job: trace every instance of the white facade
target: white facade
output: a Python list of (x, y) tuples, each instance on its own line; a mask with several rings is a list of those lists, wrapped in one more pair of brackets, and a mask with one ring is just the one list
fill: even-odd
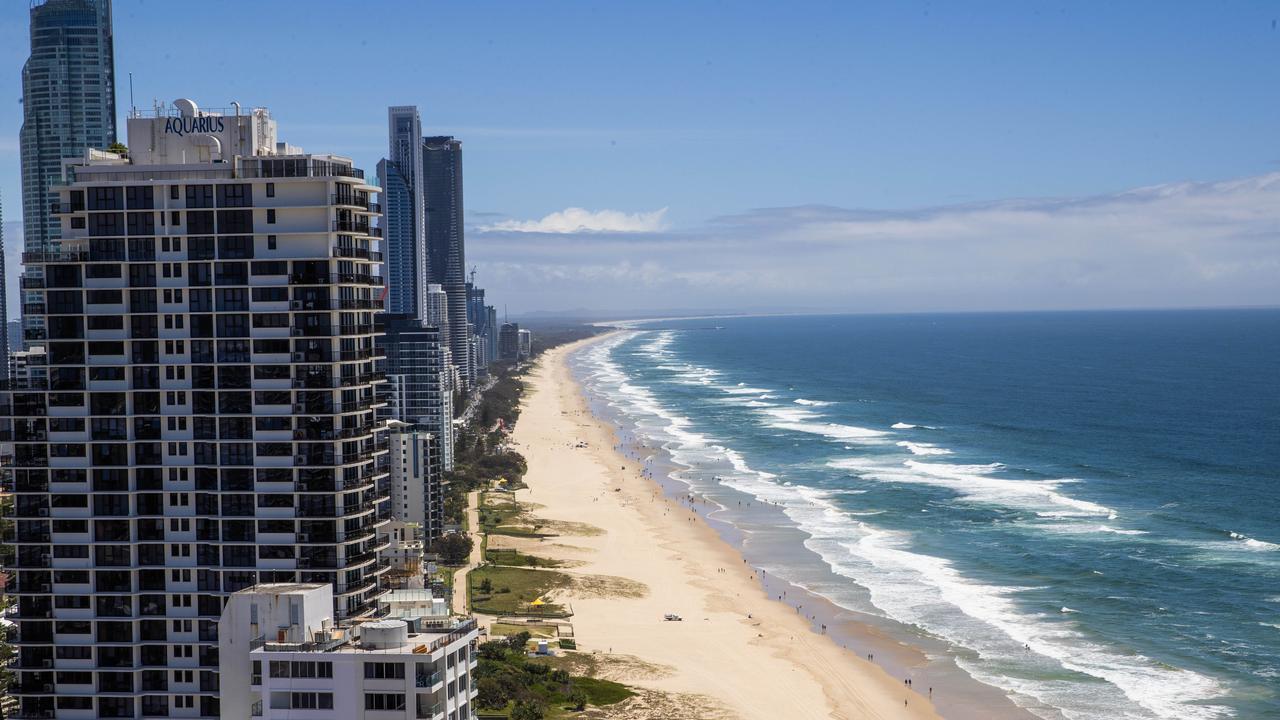
[(431, 454), (437, 445), (434, 435), (420, 427), (397, 421), (389, 421), (391, 514), (404, 522), (418, 525), (427, 539), (436, 537), (442, 532), (443, 512), (443, 491), (442, 478), (431, 472)]
[[(224, 692), (233, 687), (236, 697), (224, 695), (223, 720), (245, 720), (258, 717), (283, 720), (468, 720), (474, 716), (477, 627), (474, 620), (432, 615), (435, 606), (414, 593), (397, 602), (391, 618), (338, 628), (326, 626), (322, 611), (333, 603), (323, 595), (328, 586), (266, 586), (244, 590), (233, 597), (222, 620), (225, 637), (239, 641), (223, 643), (223, 677), (237, 676), (232, 685), (223, 685)], [(254, 619), (259, 634), (253, 636)]]
[(426, 294), (426, 309), (423, 319), (425, 324), (443, 328), (447, 327), (449, 322), (448, 311), (449, 303), (447, 295), (440, 284), (428, 284)]
[(46, 353), (43, 346), (33, 346), (26, 350), (13, 351), (9, 356), (9, 376), (13, 381), (15, 387), (43, 387), (47, 380)]
[(424, 559), (425, 549), (421, 527), (414, 523), (408, 523), (394, 518), (386, 527), (388, 543), (386, 548), (380, 552), (380, 557), (390, 565), (391, 569), (387, 576), (393, 586), (409, 589), (421, 589), (425, 586), (424, 573)]

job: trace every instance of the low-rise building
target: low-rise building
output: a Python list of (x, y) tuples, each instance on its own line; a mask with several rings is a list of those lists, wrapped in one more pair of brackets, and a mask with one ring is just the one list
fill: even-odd
[(381, 606), (385, 618), (349, 625), (335, 625), (332, 618), (332, 589), (328, 584), (260, 584), (231, 595), (218, 626), (223, 720), (255, 718), (301, 720), (470, 720), (474, 715), (477, 627), (474, 619), (450, 617), (423, 591), (413, 591)]

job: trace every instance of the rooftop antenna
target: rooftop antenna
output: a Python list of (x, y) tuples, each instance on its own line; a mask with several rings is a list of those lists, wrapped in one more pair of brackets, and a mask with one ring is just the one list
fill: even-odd
[(134, 102), (133, 81), (133, 76), (132, 72), (128, 72), (129, 82), (130, 102), (131, 112), (136, 115), (136, 107)]

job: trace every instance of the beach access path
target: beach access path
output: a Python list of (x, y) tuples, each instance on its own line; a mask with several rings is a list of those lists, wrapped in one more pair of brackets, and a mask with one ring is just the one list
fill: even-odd
[[(554, 597), (573, 606), (572, 620), (579, 650), (624, 668), (638, 660), (661, 671), (609, 677), (638, 687), (704, 697), (720, 716), (763, 720), (823, 718), (938, 718), (927, 697), (809, 627), (808, 620), (793, 608), (769, 598), (740, 554), (678, 501), (665, 498), (655, 481), (642, 476), (639, 465), (617, 451), (613, 429), (590, 414), (581, 389), (572, 378), (564, 358), (582, 342), (549, 350), (526, 376), (527, 387), (512, 442), (528, 461), (527, 488), (516, 492), (517, 500), (530, 504), (534, 515), (563, 530), (555, 537), (528, 541), (523, 551), (571, 563), (567, 572), (580, 580)], [(609, 594), (610, 578), (624, 578), (647, 588), (644, 593)], [(573, 532), (584, 523), (600, 531)], [(663, 621), (668, 612), (682, 617), (681, 621)]]
[(453, 573), (452, 584), (451, 608), (454, 613), (464, 614), (469, 611), (468, 594), (468, 575), (471, 570), (480, 565), (483, 560), (483, 550), (478, 511), (479, 491), (473, 491), (467, 494), (468, 505), (466, 510), (467, 528), (473, 543), (467, 564)]

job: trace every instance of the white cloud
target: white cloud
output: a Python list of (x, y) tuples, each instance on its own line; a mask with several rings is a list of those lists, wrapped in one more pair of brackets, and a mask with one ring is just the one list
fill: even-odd
[(666, 229), (665, 217), (667, 208), (649, 212), (630, 213), (614, 210), (591, 211), (581, 208), (571, 207), (561, 211), (552, 213), (538, 220), (507, 220), (478, 228), (482, 231), (500, 231), (562, 234), (588, 232), (604, 232), (627, 233), (656, 232)]

